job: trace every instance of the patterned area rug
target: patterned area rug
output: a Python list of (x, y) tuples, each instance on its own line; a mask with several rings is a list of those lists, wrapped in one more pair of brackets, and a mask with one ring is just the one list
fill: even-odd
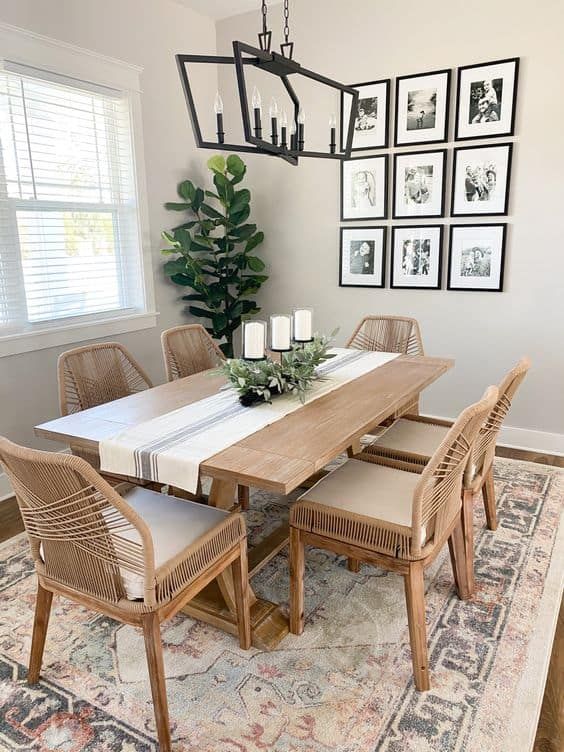
[[(163, 628), (168, 692), (175, 750), (179, 752), (330, 752), (483, 752), (528, 752), (534, 733), (561, 590), (562, 536), (557, 540), (564, 490), (564, 472), (545, 466), (501, 460), (495, 463), (500, 524), (496, 534), (485, 530), (482, 506), (476, 499), (476, 596), (472, 602), (460, 602), (455, 593), (446, 549), (426, 576), (428, 628), (432, 691), (418, 694), (413, 687), (402, 578), (364, 565), (358, 575), (347, 571), (345, 560), (318, 550), (308, 549), (306, 579), (306, 628), (302, 637), (288, 636), (274, 652), (240, 651), (234, 638), (180, 614)], [(66, 752), (136, 752), (157, 749), (141, 633), (66, 601), (57, 598), (46, 645), (42, 684), (32, 689), (25, 684), (35, 590), (35, 579), (24, 535), (0, 546), (0, 750), (62, 750)], [(287, 500), (272, 494), (255, 492), (247, 521), (256, 541), (287, 516)], [(287, 556), (282, 552), (252, 581), (259, 595), (286, 604), (288, 592)]]

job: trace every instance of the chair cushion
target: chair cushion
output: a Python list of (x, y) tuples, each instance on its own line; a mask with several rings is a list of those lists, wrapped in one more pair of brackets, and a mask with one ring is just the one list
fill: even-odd
[[(406, 532), (410, 532), (412, 524), (412, 503), (414, 490), (420, 479), (420, 474), (395, 469), (359, 460), (351, 459), (323, 478), (298, 499), (298, 503), (302, 501), (315, 503), (397, 526), (406, 527)], [(421, 546), (425, 543), (426, 532), (423, 528)]]
[[(192, 544), (214, 527), (224, 521), (229, 512), (203, 504), (175, 498), (140, 487), (134, 487), (123, 494), (123, 498), (145, 522), (151, 531), (153, 541), (156, 570), (172, 559), (188, 546)], [(122, 580), (129, 599), (144, 598), (144, 577), (122, 569)], [(133, 530), (121, 535), (129, 540), (140, 542), (140, 536)]]
[(425, 461), (431, 457), (446, 435), (449, 429), (448, 427), (414, 420), (398, 419), (378, 440), (373, 447), (377, 450), (385, 449), (418, 455)]

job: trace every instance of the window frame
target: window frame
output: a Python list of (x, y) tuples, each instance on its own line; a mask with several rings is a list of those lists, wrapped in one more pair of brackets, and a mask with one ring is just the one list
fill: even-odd
[(17, 332), (0, 336), (0, 358), (27, 352), (152, 328), (156, 326), (158, 313), (155, 308), (147, 193), (144, 156), (141, 105), (140, 67), (7, 24), (0, 23), (0, 48), (2, 52), (0, 63), (9, 62), (32, 67), (81, 82), (120, 90), (128, 96), (134, 178), (137, 199), (137, 216), (140, 259), (141, 281), (145, 303), (145, 311), (128, 309), (69, 317), (33, 324), (33, 331)]

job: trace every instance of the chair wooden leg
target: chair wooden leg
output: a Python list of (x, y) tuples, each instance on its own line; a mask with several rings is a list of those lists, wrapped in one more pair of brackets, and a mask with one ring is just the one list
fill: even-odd
[(466, 552), (462, 527), (462, 520), (461, 520), (454, 529), (448, 541), (451, 561), (455, 583), (459, 597), (464, 600), (468, 599), (472, 596), (469, 591), (467, 579), (466, 560)]
[(360, 560), (352, 558), (349, 557), (347, 561), (347, 566), (349, 571), (355, 573), (359, 573), (360, 571), (361, 564)]
[(52, 603), (53, 593), (45, 589), (38, 583), (32, 638), (31, 652), (30, 657), (27, 680), (30, 685), (36, 684), (39, 680), (45, 643)]
[(249, 589), (248, 562), (246, 541), (243, 541), (240, 546), (240, 556), (232, 563), (232, 573), (234, 585), (239, 641), (240, 647), (246, 650), (251, 647), (251, 630)]
[(238, 485), (238, 502), (240, 506), (241, 510), (246, 511), (249, 509), (250, 503), (250, 498), (249, 487)]
[(163, 657), (163, 653), (159, 621), (156, 613), (150, 613), (143, 616), (143, 630), (149, 674), (160, 752), (171, 752), (171, 740)]
[(474, 592), (474, 544), (473, 521), (473, 494), (471, 491), (463, 490), (462, 507), (462, 527), (464, 539), (466, 570), (466, 576), (468, 591), (471, 596)]
[(305, 548), (298, 529), (290, 527), (290, 533), (289, 537), (290, 545), (290, 632), (297, 635), (302, 634), (304, 627), (304, 592)]
[(404, 582), (412, 658), (415, 685), (418, 691), (425, 691), (430, 689), (425, 616), (425, 603), (424, 588), (423, 567), (420, 562), (412, 562), (409, 566), (409, 572), (404, 575)]
[(497, 516), (495, 492), (493, 473), (493, 467), (490, 467), (490, 469), (486, 475), (482, 487), (482, 492), (488, 529), (495, 531), (497, 528)]

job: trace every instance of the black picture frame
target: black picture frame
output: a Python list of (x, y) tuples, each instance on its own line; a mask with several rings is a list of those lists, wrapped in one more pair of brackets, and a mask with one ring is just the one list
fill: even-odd
[[(361, 147), (357, 147), (351, 146), (351, 152), (357, 152), (384, 149), (389, 148), (390, 128), (390, 102), (391, 80), (390, 78), (380, 80), (363, 82), (349, 85), (350, 87), (358, 90), (362, 87), (381, 85), (385, 85), (386, 96), (384, 121), (385, 132), (384, 141), (380, 144)], [(340, 145), (341, 151), (345, 151), (345, 145), (344, 136), (346, 131), (344, 119), (345, 108), (344, 103), (345, 92), (341, 92), (340, 113)], [(354, 132), (353, 134), (353, 145), (354, 143)], [(359, 92), (359, 102), (360, 100), (360, 90)]]
[[(396, 220), (427, 219), (435, 219), (444, 218), (446, 214), (446, 181), (447, 157), (448, 149), (442, 149), (402, 152), (396, 152), (393, 156), (393, 174), (392, 197), (392, 219)], [(442, 154), (442, 175), (440, 197), (441, 195), (441, 204), (439, 213), (428, 214), (398, 215), (396, 203), (397, 173), (398, 160), (408, 157), (415, 157), (426, 154)]]
[[(452, 69), (443, 69), (427, 72), (396, 77), (395, 96), (394, 147), (415, 146), (420, 146), (446, 142), (448, 139), (449, 129), (450, 107), (451, 83)], [(409, 142), (399, 142), (398, 137), (399, 111), (399, 94), (401, 82), (406, 80), (426, 77), (434, 75), (446, 75), (445, 108), (445, 120), (443, 132), (440, 138)]]
[[(442, 289), (443, 266), (444, 244), (444, 224), (426, 224), (421, 226), (417, 225), (413, 226), (409, 225), (396, 226), (392, 226), (390, 262), (390, 289), (396, 289), (421, 290), (438, 290)], [(425, 229), (439, 229), (439, 245), (438, 260), (437, 285), (404, 285), (394, 284), (395, 252), (395, 240), (397, 232), (403, 230), (416, 230), (420, 228)]]
[[(381, 155), (370, 155), (354, 157), (341, 161), (340, 178), (340, 218), (341, 222), (347, 222), (366, 221), (387, 219), (389, 214), (389, 210), (388, 206), (389, 200), (388, 180), (389, 176), (389, 154), (383, 154)], [(358, 160), (373, 160), (384, 160), (384, 184), (383, 213), (366, 216), (344, 217), (344, 177), (345, 165)]]
[[(388, 229), (386, 225), (370, 225), (366, 226), (354, 226), (340, 227), (340, 241), (339, 264), (339, 287), (365, 288), (374, 289), (381, 289), (385, 288), (386, 272), (387, 241)], [(344, 232), (352, 230), (361, 230), (365, 231), (378, 230), (382, 230), (382, 259), (380, 280), (380, 284), (352, 284), (343, 282), (343, 248)]]
[[(513, 142), (499, 143), (494, 143), (486, 145), (455, 147), (453, 151), (452, 181), (451, 188), (451, 217), (470, 217), (474, 218), (479, 217), (508, 216), (509, 207), (510, 189), (513, 151)], [(473, 212), (461, 212), (456, 210), (455, 199), (456, 188), (457, 186), (458, 154), (467, 151), (476, 151), (494, 149), (502, 149), (506, 147), (508, 151), (507, 172), (505, 186), (505, 190), (503, 211)]]
[[(519, 77), (520, 57), (516, 57), (457, 67), (457, 86), (455, 116), (455, 141), (462, 141), (499, 138), (513, 136), (515, 132), (516, 107)], [(509, 130), (503, 131), (493, 134), (486, 133), (482, 135), (472, 135), (460, 136), (461, 82), (462, 76), (465, 71), (489, 67), (495, 65), (502, 65), (514, 63), (514, 81), (513, 94), (511, 100), (511, 113)]]
[[(505, 268), (507, 237), (507, 230), (508, 224), (504, 222), (502, 223), (459, 224), (451, 224), (449, 231), (448, 265), (447, 276), (447, 285), (446, 289), (450, 291), (473, 292), (503, 292)], [(451, 280), (453, 258), (453, 238), (455, 230), (462, 228), (491, 228), (494, 227), (502, 227), (500, 258), (500, 267), (499, 286), (495, 288), (489, 287), (473, 287), (453, 286)]]

